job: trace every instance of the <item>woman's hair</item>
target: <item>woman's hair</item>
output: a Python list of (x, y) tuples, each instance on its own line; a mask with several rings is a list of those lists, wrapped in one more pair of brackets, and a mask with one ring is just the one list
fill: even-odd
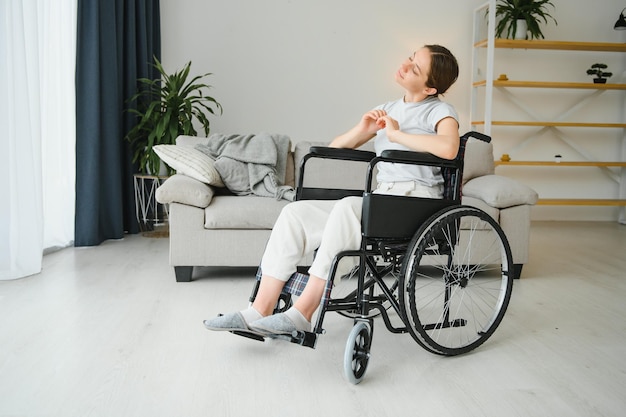
[(436, 89), (437, 91), (434, 96), (445, 93), (453, 83), (457, 80), (459, 72), (458, 64), (456, 59), (448, 49), (439, 45), (424, 45), (431, 51), (431, 66), (427, 82), (428, 86)]

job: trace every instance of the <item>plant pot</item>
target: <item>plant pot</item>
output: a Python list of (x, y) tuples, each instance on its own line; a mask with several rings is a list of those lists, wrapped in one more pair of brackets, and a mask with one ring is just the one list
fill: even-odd
[(593, 81), (594, 83), (599, 84), (606, 84), (607, 80), (608, 79), (600, 78), (594, 78)]
[(526, 20), (522, 19), (518, 19), (516, 22), (516, 30), (514, 35), (514, 39), (519, 40), (523, 40), (527, 39), (527, 36), (528, 28)]
[(168, 178), (163, 176), (157, 176), (146, 174), (134, 174), (134, 186), (136, 217), (140, 230), (144, 236), (153, 237), (161, 237), (163, 231), (168, 230), (168, 216), (167, 207), (156, 200), (156, 189)]

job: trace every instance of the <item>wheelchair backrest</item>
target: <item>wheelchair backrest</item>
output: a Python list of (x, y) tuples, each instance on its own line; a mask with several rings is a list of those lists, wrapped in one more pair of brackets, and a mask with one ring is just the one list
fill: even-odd
[(459, 150), (455, 159), (460, 165), (460, 169), (457, 169), (449, 167), (443, 167), (441, 171), (444, 181), (444, 191), (443, 198), (449, 200), (455, 200), (460, 202), (461, 198), (463, 179), (463, 172), (465, 153), (467, 142), (471, 137), (481, 140), (488, 143), (492, 140), (490, 137), (478, 132), (470, 131), (460, 137)]
[(407, 162), (416, 155), (414, 163), (440, 167), (444, 181), (444, 191), (442, 199), (432, 199), (426, 198), (394, 196), (367, 192), (363, 195), (362, 229), (364, 237), (369, 237), (377, 239), (410, 239), (418, 228), (431, 216), (446, 207), (460, 204), (462, 183), (463, 165), (467, 141), (471, 137), (488, 142), (492, 139), (488, 136), (475, 132), (469, 132), (460, 137), (460, 148), (454, 161), (446, 161), (428, 154), (407, 153), (402, 151), (384, 151), (382, 156), (392, 158), (407, 158)]

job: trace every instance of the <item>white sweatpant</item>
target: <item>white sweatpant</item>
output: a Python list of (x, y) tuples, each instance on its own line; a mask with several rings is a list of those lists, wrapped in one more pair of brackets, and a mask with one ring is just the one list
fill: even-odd
[[(294, 273), (299, 262), (303, 257), (317, 251), (308, 273), (327, 280), (333, 258), (341, 251), (359, 249), (361, 242), (361, 225), (362, 197), (347, 197), (340, 200), (325, 201), (321, 200), (302, 200), (291, 203), (284, 207), (274, 226), (266, 247), (261, 263), (263, 274), (285, 281)], [(419, 185), (412, 181), (407, 182), (385, 183), (380, 184), (375, 192), (416, 197), (441, 198), (442, 191), (441, 187), (428, 187)], [(336, 273), (339, 277), (348, 270), (353, 263), (343, 262), (342, 268)]]

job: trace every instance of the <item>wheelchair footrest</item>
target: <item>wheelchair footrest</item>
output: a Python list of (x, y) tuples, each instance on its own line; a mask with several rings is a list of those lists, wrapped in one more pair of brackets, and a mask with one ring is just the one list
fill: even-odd
[(298, 344), (306, 347), (315, 348), (317, 340), (317, 334), (312, 332), (298, 331), (294, 331), (291, 335), (287, 334), (281, 335), (270, 335), (264, 336), (257, 333), (240, 330), (234, 330), (229, 332), (231, 333), (240, 336), (259, 341), (264, 342), (266, 337), (268, 338), (277, 339), (283, 340)]
[(447, 328), (454, 327), (462, 327), (466, 325), (467, 324), (467, 320), (463, 319), (457, 319), (455, 320), (442, 323), (430, 324), (424, 326), (423, 328), (426, 330), (431, 330)]
[(255, 340), (263, 342), (266, 341), (264, 337), (256, 333), (243, 331), (235, 330), (230, 332), (236, 335), (241, 336)]
[(317, 347), (316, 346), (317, 338), (317, 334), (313, 332), (299, 331), (294, 331), (290, 338), (291, 343), (296, 343), (302, 346), (313, 348)]

